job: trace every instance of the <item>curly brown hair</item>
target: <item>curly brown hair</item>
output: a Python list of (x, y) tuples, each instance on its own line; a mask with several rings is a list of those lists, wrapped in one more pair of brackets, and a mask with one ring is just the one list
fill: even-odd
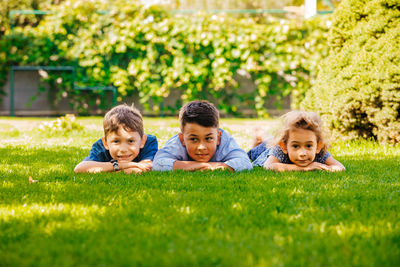
[(296, 110), (287, 113), (281, 117), (282, 121), (282, 126), (278, 132), (276, 136), (274, 144), (277, 145), (282, 142), (286, 145), (289, 138), (289, 134), (291, 130), (296, 129), (301, 129), (310, 130), (314, 132), (317, 138), (317, 143), (321, 142), (322, 146), (320, 153), (324, 153), (328, 150), (329, 146), (327, 135), (323, 128), (323, 124), (321, 119), (319, 115), (313, 112), (309, 112)]

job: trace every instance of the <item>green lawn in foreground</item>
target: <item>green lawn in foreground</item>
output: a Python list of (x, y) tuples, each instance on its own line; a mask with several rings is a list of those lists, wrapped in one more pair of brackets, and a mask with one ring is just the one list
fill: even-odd
[[(117, 173), (99, 174), (75, 174), (71, 171), (77, 163), (87, 155), (91, 146), (102, 134), (102, 118), (83, 118), (78, 121), (85, 126), (85, 131), (50, 135), (38, 132), (37, 127), (44, 119), (14, 119), (0, 118), (0, 236), (0, 266), (7, 266), (112, 266), (129, 265), (172, 266), (212, 265), (233, 266), (269, 266), (273, 265), (302, 266), (400, 266), (400, 147), (381, 146), (371, 142), (335, 142), (330, 152), (347, 167), (347, 171), (340, 173), (312, 172), (303, 173), (299, 172), (276, 173), (259, 169), (243, 173), (213, 172), (152, 172), (137, 176)], [(221, 125), (233, 135), (244, 149), (249, 150), (254, 127), (260, 123), (268, 131), (276, 128), (276, 120), (231, 120), (222, 120)], [(145, 118), (146, 133), (158, 135), (161, 145), (178, 130), (177, 119)], [(29, 175), (39, 182), (28, 184)]]

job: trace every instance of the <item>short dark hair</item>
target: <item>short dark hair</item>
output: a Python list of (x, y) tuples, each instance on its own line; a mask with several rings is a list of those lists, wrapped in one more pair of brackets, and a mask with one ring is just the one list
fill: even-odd
[(140, 137), (142, 137), (144, 133), (143, 128), (143, 123), (142, 116), (138, 110), (132, 106), (130, 106), (123, 104), (115, 107), (106, 113), (104, 119), (103, 123), (105, 138), (107, 138), (107, 135), (113, 132), (117, 132), (121, 125), (125, 130), (134, 131), (139, 133)]
[(211, 103), (207, 101), (203, 100), (198, 100), (194, 101), (188, 103), (181, 108), (179, 114), (179, 119), (181, 130), (182, 131), (187, 123), (196, 123), (204, 127), (214, 127), (219, 128), (219, 113), (215, 106)]

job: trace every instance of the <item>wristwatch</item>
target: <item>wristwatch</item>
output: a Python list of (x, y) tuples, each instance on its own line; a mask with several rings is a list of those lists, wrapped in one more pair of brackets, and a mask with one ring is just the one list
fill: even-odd
[(119, 171), (119, 166), (117, 160), (113, 159), (110, 161), (112, 163), (114, 171)]

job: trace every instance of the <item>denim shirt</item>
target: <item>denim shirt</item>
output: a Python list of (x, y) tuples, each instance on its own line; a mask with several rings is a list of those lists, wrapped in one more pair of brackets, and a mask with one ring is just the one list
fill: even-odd
[[(220, 144), (218, 145), (215, 153), (209, 162), (223, 162), (236, 171), (248, 170), (252, 169), (252, 165), (245, 151), (240, 148), (232, 136), (229, 135), (226, 131), (219, 129), (221, 132), (221, 137)], [(186, 148), (181, 143), (178, 135), (175, 135), (166, 142), (165, 146), (161, 149), (159, 149), (154, 159), (153, 166), (153, 170), (160, 171), (166, 171), (173, 170), (173, 165), (175, 161), (192, 161), (187, 152)]]

